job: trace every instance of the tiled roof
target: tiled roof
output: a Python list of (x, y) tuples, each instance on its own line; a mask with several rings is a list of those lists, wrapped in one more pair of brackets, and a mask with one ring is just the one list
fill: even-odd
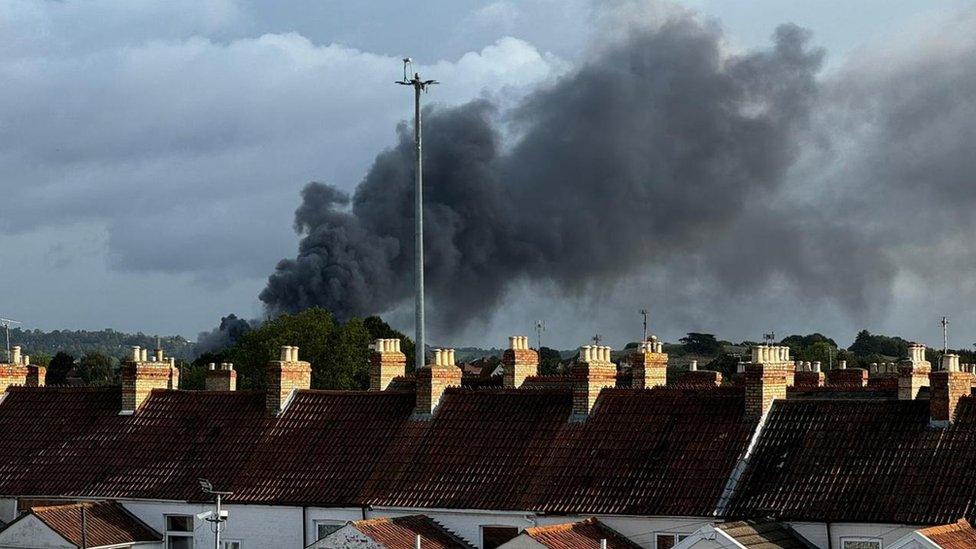
[(761, 436), (729, 507), (729, 515), (737, 517), (770, 516), (785, 520), (793, 520), (935, 524), (951, 522), (962, 516), (973, 519), (973, 496), (976, 490), (976, 399), (963, 396), (957, 409), (956, 421), (947, 428), (929, 427), (929, 403), (925, 400), (787, 400), (774, 403)]
[(527, 528), (523, 533), (549, 549), (565, 549), (600, 548), (600, 540), (607, 540), (607, 549), (636, 549), (641, 547), (605, 525), (594, 518), (582, 521), (556, 525)]
[(791, 530), (779, 522), (768, 520), (749, 520), (717, 524), (716, 528), (721, 530), (747, 549), (806, 549), (810, 546)]
[(970, 549), (976, 546), (976, 531), (966, 519), (961, 519), (955, 523), (927, 528), (917, 531), (944, 549)]
[(373, 540), (381, 544), (388, 549), (414, 549), (417, 536), (421, 535), (421, 546), (426, 549), (470, 549), (472, 546), (429, 517), (422, 515), (412, 515), (403, 517), (360, 520), (352, 523), (355, 528)]
[(746, 445), (755, 423), (744, 420), (742, 389), (606, 389), (586, 422), (571, 422), (572, 394), (567, 387), (545, 389), (449, 389), (432, 419), (413, 420), (414, 393), (409, 391), (358, 392), (298, 391), (286, 411), (278, 417), (266, 417), (263, 393), (155, 390), (135, 416), (119, 416), (119, 389), (13, 388), (0, 405), (0, 495), (200, 500), (197, 478), (209, 478), (218, 489), (235, 492), (229, 501), (297, 505), (362, 505), (455, 508), (513, 509), (553, 512), (708, 515), (713, 510), (729, 474)]
[[(64, 538), (80, 547), (85, 540), (88, 547), (93, 547), (142, 542), (162, 541), (162, 535), (148, 526), (115, 502), (90, 502), (86, 503), (39, 507), (32, 508), (30, 512)], [(85, 531), (83, 536), (82, 529), (82, 512), (83, 508), (85, 517)]]

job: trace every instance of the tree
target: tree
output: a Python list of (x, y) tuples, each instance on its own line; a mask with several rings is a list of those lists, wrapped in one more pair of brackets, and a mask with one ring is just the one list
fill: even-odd
[(51, 360), (47, 368), (45, 383), (48, 385), (65, 385), (68, 373), (74, 366), (74, 357), (60, 350)]
[(557, 350), (544, 346), (539, 349), (539, 373), (542, 375), (552, 375), (557, 374), (562, 363), (561, 355)]
[(704, 355), (715, 355), (719, 353), (721, 349), (721, 345), (717, 340), (713, 334), (691, 332), (685, 337), (679, 340), (683, 345), (685, 351), (689, 353)]
[(78, 376), (88, 385), (101, 385), (114, 383), (116, 376), (112, 358), (99, 352), (88, 352), (79, 361), (77, 368)]
[(408, 337), (404, 334), (392, 328), (378, 316), (369, 316), (362, 320), (363, 325), (368, 332), (371, 341), (383, 338), (393, 338), (401, 340), (401, 350), (407, 357), (406, 372), (412, 372), (415, 364), (415, 343)]
[(897, 358), (907, 356), (909, 342), (899, 337), (889, 337), (881, 335), (873, 335), (866, 330), (862, 330), (858, 334), (854, 342), (848, 349), (856, 355), (862, 357), (870, 355), (882, 355), (889, 358)]

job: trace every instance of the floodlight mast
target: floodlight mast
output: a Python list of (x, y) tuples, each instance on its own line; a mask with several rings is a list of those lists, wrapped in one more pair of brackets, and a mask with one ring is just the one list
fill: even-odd
[(212, 529), (214, 536), (214, 545), (215, 549), (221, 549), (220, 544), (220, 534), (223, 527), (223, 523), (227, 521), (228, 513), (221, 510), (221, 500), (223, 496), (230, 496), (233, 492), (219, 491), (215, 491), (210, 481), (200, 478), (198, 481), (204, 494), (214, 495), (216, 499), (214, 512), (209, 512), (202, 514), (207, 517), (202, 519), (213, 524)]
[(412, 79), (407, 77), (412, 68), (412, 60), (404, 57), (403, 64), (404, 77), (397, 84), (413, 87), (415, 92), (415, 267), (415, 314), (416, 336), (415, 365), (417, 370), (425, 366), (425, 349), (424, 280), (423, 216), (422, 148), (422, 129), (420, 96), (422, 91), (427, 91), (428, 86), (439, 83), (434, 80), (422, 80), (419, 73), (414, 73)]

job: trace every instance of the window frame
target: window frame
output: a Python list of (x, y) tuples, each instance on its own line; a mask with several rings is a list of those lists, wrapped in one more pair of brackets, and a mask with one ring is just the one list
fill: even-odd
[(884, 544), (882, 538), (877, 537), (855, 536), (842, 536), (840, 539), (840, 545), (841, 549), (845, 549), (848, 542), (852, 542), (873, 543), (877, 545), (877, 549), (884, 549)]
[[(195, 516), (191, 514), (184, 514), (170, 513), (164, 515), (164, 548), (168, 549), (170, 538), (185, 538), (190, 540), (190, 545), (191, 549), (195, 546), (195, 535), (196, 523)], [(169, 519), (172, 517), (177, 517), (189, 520), (190, 530), (169, 530)]]
[(505, 524), (483, 524), (479, 526), (480, 542), (479, 546), (483, 548), (486, 547), (485, 542), (485, 528), (491, 528), (515, 530), (515, 534), (509, 541), (517, 537), (522, 534), (523, 530), (517, 526)]
[[(313, 528), (317, 539), (315, 541), (321, 540), (342, 528), (349, 522), (347, 521), (338, 520), (332, 519), (313, 519)], [(324, 536), (319, 537), (319, 527), (325, 525), (332, 526), (336, 526), (336, 528)]]
[(686, 533), (682, 533), (670, 531), (659, 531), (653, 533), (654, 537), (654, 548), (657, 549), (658, 547), (658, 536), (672, 536), (673, 543), (672, 547), (680, 543), (686, 539), (693, 534)]

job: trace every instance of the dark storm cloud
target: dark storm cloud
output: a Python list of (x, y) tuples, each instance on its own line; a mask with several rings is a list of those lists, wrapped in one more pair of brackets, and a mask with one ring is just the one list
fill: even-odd
[[(620, 41), (603, 47), (580, 68), (551, 86), (534, 92), (511, 111), (499, 114), (491, 104), (481, 100), (455, 108), (428, 110), (425, 138), (426, 236), (428, 289), (439, 310), (434, 321), (450, 331), (491, 313), (513, 284), (524, 280), (550, 282), (570, 293), (603, 284), (612, 284), (647, 267), (665, 265), (676, 256), (701, 255), (703, 269), (712, 274), (728, 293), (755, 292), (769, 278), (782, 277), (807, 293), (829, 296), (852, 308), (865, 307), (873, 287), (890, 285), (891, 278), (830, 266), (831, 245), (857, 256), (865, 247), (861, 237), (816, 216), (784, 210), (773, 201), (796, 158), (818, 96), (817, 74), (824, 52), (809, 46), (807, 32), (790, 24), (778, 28), (770, 50), (727, 58), (720, 53), (720, 33), (688, 16), (675, 16), (657, 29), (636, 29)], [(379, 155), (354, 196), (351, 211), (343, 208), (346, 199), (322, 183), (308, 185), (295, 221), (303, 238), (297, 259), (281, 261), (260, 298), (273, 311), (294, 311), (313, 305), (328, 307), (341, 317), (386, 311), (406, 299), (412, 290), (412, 134), (401, 126), (400, 145)], [(510, 124), (504, 128), (517, 138), (510, 149), (503, 149), (499, 117)]]

